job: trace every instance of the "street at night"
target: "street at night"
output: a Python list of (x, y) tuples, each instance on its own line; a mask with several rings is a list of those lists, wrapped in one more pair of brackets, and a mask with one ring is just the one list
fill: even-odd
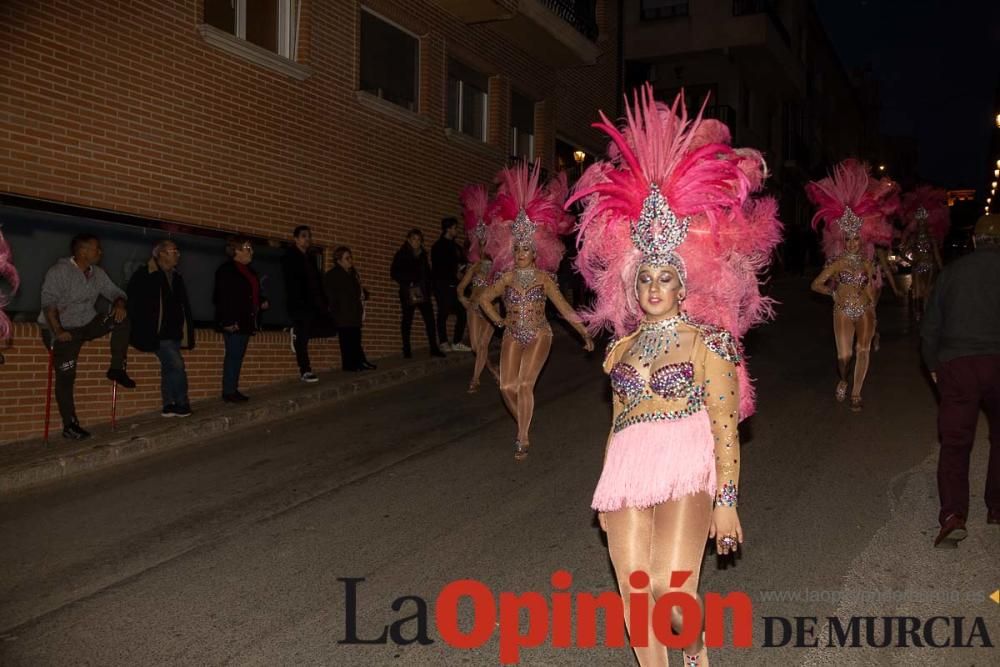
[[(588, 359), (573, 336), (560, 334), (539, 384), (531, 456), (519, 465), (512, 458), (513, 423), (489, 382), (478, 395), (465, 394), (468, 366), (174, 452), (6, 499), (0, 509), (0, 649), (3, 665), (278, 664), (341, 665), (498, 665), (498, 637), (472, 651), (448, 647), (435, 630), (434, 600), (448, 582), (469, 577), (494, 591), (551, 593), (550, 575), (559, 569), (571, 572), (573, 593), (616, 590), (603, 536), (589, 507), (610, 418), (607, 383), (596, 353)], [(987, 525), (980, 500), (987, 439), (982, 427), (974, 454), (969, 536), (955, 551), (930, 549), (936, 526), (934, 395), (918, 364), (917, 341), (900, 302), (888, 295), (881, 307), (882, 349), (873, 355), (864, 412), (855, 415), (832, 399), (835, 376), (829, 304), (808, 294), (806, 280), (784, 277), (770, 290), (781, 302), (776, 321), (759, 329), (747, 342), (761, 401), (756, 415), (744, 425), (744, 553), (725, 570), (712, 552), (705, 552), (702, 591), (745, 591), (753, 601), (754, 647), (715, 649), (713, 665), (989, 665), (996, 654), (989, 648), (830, 648), (817, 621), (818, 648), (767, 648), (763, 618), (885, 616), (965, 616), (965, 640), (981, 616), (994, 643), (1000, 635), (996, 605), (988, 599), (996, 584), (1000, 528)], [(345, 578), (356, 578), (356, 637), (373, 641), (392, 623), (415, 613), (414, 601), (393, 612), (394, 599), (416, 595), (428, 602), (427, 645), (346, 645)], [(548, 642), (520, 653), (524, 665), (631, 665), (635, 659), (627, 648), (558, 649)], [(410, 620), (399, 630), (405, 639), (416, 636), (418, 621)], [(953, 641), (953, 629), (937, 628), (938, 641)]]

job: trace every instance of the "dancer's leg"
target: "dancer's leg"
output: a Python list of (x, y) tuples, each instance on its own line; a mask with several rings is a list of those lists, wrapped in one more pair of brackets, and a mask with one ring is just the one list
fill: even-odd
[(502, 343), (500, 361), (500, 392), (507, 407), (516, 420), (518, 412), (518, 380), (521, 364), (521, 360), (524, 348), (512, 336), (505, 336)]
[(526, 445), (529, 441), (528, 433), (534, 410), (534, 388), (538, 377), (550, 353), (552, 340), (552, 332), (540, 332), (532, 342), (525, 348), (523, 353), (518, 377), (517, 396), (517, 408), (516, 417), (518, 425), (518, 440)]
[(868, 309), (856, 323), (856, 335), (855, 351), (856, 355), (852, 393), (852, 397), (860, 397), (868, 369), (870, 358), (870, 348), (875, 329), (875, 314), (873, 309)]
[(838, 387), (838, 399), (841, 395), (840, 386), (846, 388), (848, 377), (848, 370), (852, 356), (854, 333), (855, 326), (853, 320), (842, 313), (839, 309), (834, 308), (833, 321), (838, 363), (838, 370), (840, 383)]

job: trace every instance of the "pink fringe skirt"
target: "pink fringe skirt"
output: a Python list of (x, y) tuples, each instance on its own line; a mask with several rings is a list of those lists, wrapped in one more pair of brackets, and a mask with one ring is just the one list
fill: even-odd
[(713, 495), (716, 490), (716, 476), (714, 442), (708, 411), (702, 410), (695, 414), (681, 419), (634, 424), (613, 435), (609, 445), (606, 459), (592, 502), (592, 508), (603, 513), (629, 508), (644, 509), (663, 502), (703, 491)]

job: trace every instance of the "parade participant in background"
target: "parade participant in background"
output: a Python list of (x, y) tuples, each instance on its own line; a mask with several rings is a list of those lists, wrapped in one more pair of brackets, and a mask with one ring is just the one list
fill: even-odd
[[(539, 167), (537, 162), (531, 170), (526, 163), (521, 163), (514, 167), (504, 169), (498, 177), (499, 189), (491, 211), (493, 219), (487, 230), (486, 253), (493, 257), (496, 280), (479, 296), (478, 303), (489, 321), (504, 329), (500, 361), (500, 381), (503, 400), (517, 421), (515, 461), (526, 459), (530, 445), (529, 430), (534, 410), (534, 386), (551, 349), (552, 331), (545, 314), (546, 301), (551, 301), (561, 316), (569, 322), (585, 341), (585, 350), (593, 350), (593, 341), (578, 317), (559, 290), (552, 272), (556, 270), (565, 249), (558, 236), (571, 228), (572, 220), (561, 208), (567, 193), (565, 174), (555, 177), (543, 188), (539, 186)], [(502, 319), (492, 303), (502, 296), (507, 318)]]
[(914, 316), (918, 322), (922, 319), (925, 304), (935, 277), (942, 267), (941, 250), (950, 225), (946, 190), (924, 185), (904, 195), (902, 203), (902, 215), (905, 225), (902, 246), (911, 254), (912, 264), (911, 300)]
[[(19, 275), (14, 265), (10, 246), (4, 237), (0, 228), (0, 279), (6, 280), (8, 287), (7, 292), (0, 290), (0, 346), (6, 346), (12, 335), (13, 328), (10, 319), (3, 309), (9, 304), (12, 297), (19, 287), (20, 282)], [(0, 363), (2, 363), (2, 356), (0, 356)]]
[[(592, 331), (607, 328), (615, 334), (604, 363), (613, 391), (613, 421), (593, 505), (607, 534), (609, 551), (627, 613), (631, 593), (646, 593), (656, 599), (677, 589), (696, 597), (706, 539), (714, 537), (719, 554), (734, 553), (744, 538), (736, 510), (740, 467), (738, 421), (753, 411), (753, 394), (741, 355), (740, 336), (770, 313), (770, 302), (759, 294), (758, 273), (764, 270), (781, 235), (773, 199), (752, 200), (749, 194), (762, 186), (767, 171), (758, 151), (731, 148), (728, 128), (717, 120), (689, 119), (680, 95), (670, 108), (655, 102), (648, 83), (626, 109), (626, 123), (620, 131), (602, 113), (599, 127), (612, 138), (609, 158), (587, 168), (570, 201), (583, 200), (577, 266), (596, 295), (594, 307), (582, 314)], [(654, 642), (633, 648), (642, 667), (668, 665), (667, 648)], [(709, 664), (702, 637), (683, 650), (685, 667)], [(675, 608), (672, 617), (675, 633), (693, 620)], [(693, 572), (679, 589), (671, 587), (671, 572)], [(637, 570), (650, 575), (646, 587), (629, 578)]]
[(834, 167), (830, 176), (806, 185), (806, 195), (818, 208), (813, 220), (813, 227), (824, 221), (822, 240), (828, 263), (811, 285), (812, 290), (834, 298), (833, 319), (839, 377), (834, 396), (839, 403), (845, 400), (849, 388), (848, 373), (853, 357), (855, 364), (850, 403), (852, 411), (860, 411), (863, 406), (861, 393), (869, 366), (871, 345), (875, 330), (875, 289), (876, 271), (874, 261), (876, 245), (891, 245), (892, 228), (883, 215), (879, 202), (871, 193), (867, 167), (856, 160), (846, 160)]
[[(467, 393), (474, 393), (478, 391), (480, 383), (480, 375), (485, 367), (496, 378), (499, 374), (489, 358), (489, 349), (494, 331), (492, 324), (488, 321), (478, 306), (478, 300), (482, 293), (489, 285), (489, 279), (492, 273), (492, 258), (484, 252), (486, 241), (488, 196), (486, 187), (482, 185), (474, 185), (465, 187), (460, 195), (462, 206), (466, 235), (470, 242), (470, 246), (468, 259), (470, 264), (457, 288), (458, 298), (467, 312), (471, 346), (475, 356), (473, 375)], [(465, 293), (471, 284), (472, 290), (470, 296), (466, 298)]]
[(187, 417), (192, 414), (188, 394), (188, 379), (181, 349), (194, 350), (195, 336), (192, 312), (183, 276), (177, 270), (181, 253), (175, 242), (168, 239), (159, 242), (152, 248), (152, 257), (146, 265), (137, 269), (130, 279), (127, 288), (129, 317), (131, 324), (130, 343), (138, 350), (156, 354), (161, 366), (161, 392), (162, 404), (161, 417)]
[[(435, 299), (437, 303), (437, 332), (441, 351), (469, 352), (473, 349), (463, 343), (466, 324), (466, 310), (459, 306), (456, 289), (461, 277), (463, 268), (467, 262), (463, 248), (456, 240), (458, 229), (458, 221), (452, 217), (441, 219), (441, 234), (438, 240), (433, 244), (431, 254), (431, 269)], [(451, 314), (455, 315), (456, 321), (452, 343), (448, 343), (447, 320)]]
[(227, 239), (226, 254), (230, 259), (219, 266), (215, 274), (213, 298), (216, 324), (223, 334), (225, 350), (222, 383), (222, 397), (225, 402), (237, 403), (246, 401), (250, 398), (239, 392), (239, 379), (242, 365), (250, 338), (260, 329), (260, 314), (271, 306), (262, 292), (260, 279), (250, 263), (253, 259), (253, 246), (250, 239), (241, 236)]
[(404, 358), (412, 358), (411, 341), (411, 331), (414, 312), (418, 309), (424, 322), (431, 357), (445, 357), (444, 353), (439, 349), (435, 331), (434, 316), (430, 293), (431, 285), (431, 268), (427, 253), (423, 246), (423, 233), (418, 229), (413, 227), (407, 234), (406, 240), (396, 253), (391, 264), (390, 276), (399, 286), (399, 297), (401, 312), (401, 338)]
[[(137, 385), (125, 372), (130, 328), (126, 305), (126, 295), (99, 266), (103, 253), (100, 241), (92, 234), (79, 234), (71, 240), (71, 257), (61, 259), (47, 271), (41, 288), (41, 310), (38, 320), (43, 341), (52, 351), (55, 371), (55, 394), (63, 424), (63, 438), (82, 440), (90, 437), (90, 433), (81, 428), (75, 412), (74, 388), (79, 354), (83, 343), (110, 334), (111, 362), (105, 377), (130, 390)], [(100, 296), (112, 304), (109, 310), (97, 311), (97, 301)]]
[(310, 339), (321, 333), (329, 334), (322, 325), (328, 310), (322, 283), (322, 275), (316, 261), (316, 255), (310, 252), (312, 241), (311, 228), (301, 224), (293, 230), (293, 245), (288, 248), (281, 261), (286, 291), (286, 306), (293, 323), (291, 331), (292, 346), (296, 356), (301, 381), (307, 383), (317, 383), (319, 379), (312, 370), (308, 349)]
[(989, 428), (990, 449), (986, 477), (985, 503), (987, 507), (987, 524), (1000, 524), (1000, 215), (986, 215), (976, 223), (973, 238), (975, 251), (949, 265), (940, 275), (931, 293), (922, 327), (923, 357), (938, 387), (940, 398), (938, 421), (940, 442), (940, 452), (937, 475), (940, 504), (939, 520), (941, 529), (934, 542), (935, 547), (953, 547), (965, 537), (969, 505), (969, 466), (980, 409), (985, 412)]
[(880, 336), (877, 317), (877, 306), (880, 301), (885, 282), (887, 282), (895, 297), (901, 297), (902, 293), (898, 286), (888, 257), (892, 250), (892, 244), (896, 239), (896, 234), (892, 222), (893, 217), (897, 215), (901, 204), (899, 185), (889, 177), (883, 177), (879, 179), (869, 178), (869, 193), (877, 203), (879, 211), (887, 226), (888, 238), (884, 234), (879, 237), (874, 247), (874, 258), (876, 271), (875, 278), (874, 306), (876, 315), (875, 332), (873, 336), (872, 349), (877, 352), (880, 347)]

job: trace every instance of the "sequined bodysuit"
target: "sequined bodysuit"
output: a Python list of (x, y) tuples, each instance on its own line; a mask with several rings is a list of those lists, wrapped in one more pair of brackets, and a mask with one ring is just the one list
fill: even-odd
[[(738, 478), (739, 442), (737, 428), (739, 416), (738, 381), (736, 369), (741, 359), (731, 335), (724, 330), (691, 322), (685, 318), (681, 327), (688, 326), (697, 330), (688, 360), (665, 364), (653, 369), (647, 380), (637, 367), (625, 359), (639, 360), (643, 354), (634, 347), (640, 331), (610, 344), (604, 370), (609, 373), (613, 395), (613, 413), (612, 434), (618, 433), (636, 424), (680, 420), (704, 410), (708, 413), (715, 445), (717, 473), (720, 483)], [(615, 350), (627, 345), (625, 354), (617, 355)]]
[(541, 284), (535, 284), (523, 292), (510, 285), (505, 288), (503, 294), (503, 301), (507, 312), (506, 325), (504, 331), (504, 338), (512, 338), (524, 346), (531, 344), (541, 332), (551, 335), (551, 328), (545, 316), (545, 307), (547, 299), (545, 286)]
[[(864, 264), (860, 260), (847, 262), (843, 268), (835, 275), (837, 286), (837, 299), (835, 303), (837, 309), (846, 316), (853, 320), (860, 318), (872, 306), (867, 290), (870, 280), (870, 276)], [(839, 289), (841, 285), (848, 286), (852, 289), (843, 290)]]
[(929, 274), (934, 270), (935, 264), (933, 250), (933, 245), (934, 241), (927, 229), (921, 225), (918, 229), (913, 242), (913, 272), (919, 274)]

